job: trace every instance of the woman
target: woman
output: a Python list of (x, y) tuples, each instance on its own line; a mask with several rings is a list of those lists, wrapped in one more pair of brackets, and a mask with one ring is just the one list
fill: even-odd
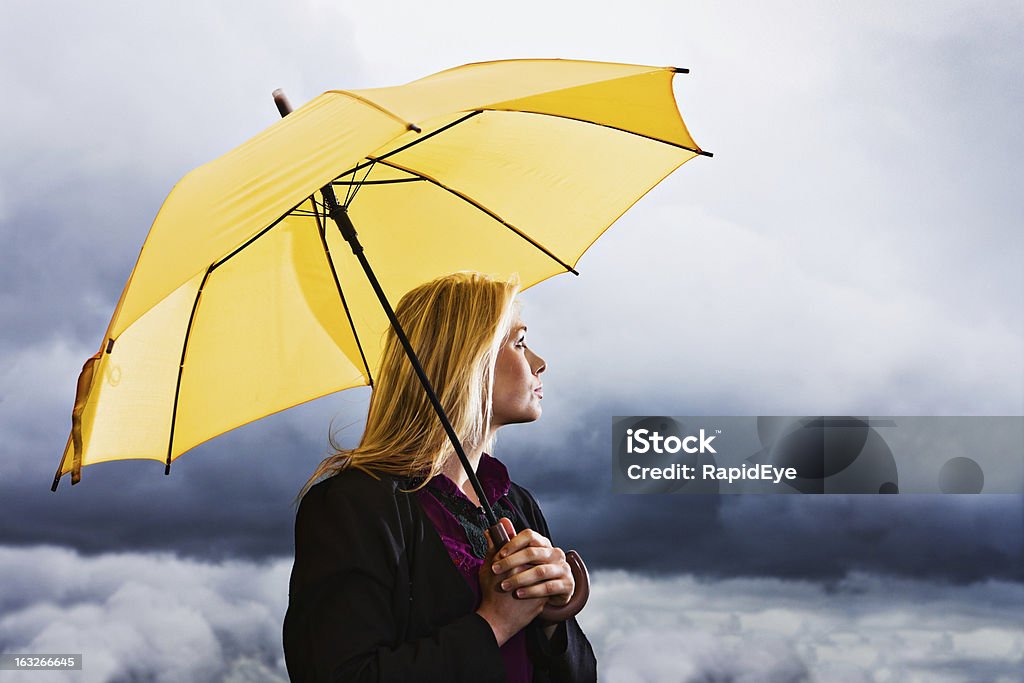
[(457, 434), (491, 504), (512, 538), (497, 558), (476, 495), (393, 330), (389, 329), (361, 443), (326, 458), (305, 486), (296, 519), (296, 553), (284, 630), (284, 648), (291, 681), (364, 681), (579, 682), (596, 680), (596, 661), (590, 644), (574, 618), (546, 627), (535, 619), (548, 601), (559, 606), (569, 601), (575, 587), (562, 549), (552, 546), (546, 522), (532, 494), (510, 481), (503, 463), (489, 455), (496, 431), (503, 425), (535, 421), (541, 414), (543, 360), (525, 345), (525, 328), (518, 314), (516, 281), (502, 282), (474, 273), (459, 273), (434, 280), (405, 294), (395, 311)]

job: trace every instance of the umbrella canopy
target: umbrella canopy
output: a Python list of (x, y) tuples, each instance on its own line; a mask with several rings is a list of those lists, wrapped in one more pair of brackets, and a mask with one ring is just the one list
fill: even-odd
[(505, 278), (516, 272), (525, 288), (561, 272), (572, 272), (583, 253), (621, 214), (674, 169), (702, 152), (692, 139), (678, 111), (671, 84), (677, 68), (560, 60), (516, 60), (465, 65), (397, 87), (324, 93), (237, 148), (184, 176), (162, 205), (114, 313), (99, 352), (87, 360), (79, 380), (70, 436), (52, 487), (69, 471), (75, 484), (84, 464), (141, 457), (166, 463), (215, 436), (272, 413), (339, 390), (372, 383), (389, 322), (359, 264), (313, 194), (331, 184), (347, 208), (388, 300), (395, 301), (412, 288), (445, 273), (469, 269)]

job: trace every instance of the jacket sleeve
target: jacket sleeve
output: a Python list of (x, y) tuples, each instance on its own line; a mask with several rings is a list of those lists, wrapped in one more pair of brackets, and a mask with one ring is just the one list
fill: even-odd
[[(549, 641), (537, 621), (530, 626), (528, 638), (535, 668), (539, 670), (535, 679), (561, 683), (593, 683), (597, 681), (597, 661), (591, 645), (574, 616), (573, 617), (557, 625)], [(526, 489), (518, 487), (526, 499), (526, 505), (533, 509), (523, 512), (534, 518), (532, 528), (551, 539), (550, 530), (537, 502)]]
[(399, 562), (404, 549), (403, 532), (394, 494), (367, 480), (367, 487), (317, 485), (310, 489), (300, 503), (295, 526), (295, 561), (290, 582), (289, 603), (284, 629), (284, 643), (289, 673), (293, 681), (314, 682), (435, 680), (433, 681), (505, 682), (504, 664), (490, 625), (474, 612), (459, 617), (426, 636), (399, 642), (407, 624), (405, 613), (396, 616), (394, 602), (399, 574)]

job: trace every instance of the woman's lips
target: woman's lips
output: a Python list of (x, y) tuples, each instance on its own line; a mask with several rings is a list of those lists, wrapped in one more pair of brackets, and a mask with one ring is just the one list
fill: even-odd
[(540, 386), (534, 389), (534, 393), (538, 395), (539, 398), (543, 398), (543, 385)]

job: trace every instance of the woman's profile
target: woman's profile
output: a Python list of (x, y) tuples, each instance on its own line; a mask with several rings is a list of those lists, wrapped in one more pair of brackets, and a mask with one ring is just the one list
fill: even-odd
[(501, 517), (511, 540), (496, 557), (476, 494), (393, 331), (389, 329), (371, 398), (364, 435), (355, 449), (339, 449), (321, 463), (303, 489), (295, 523), (295, 556), (283, 633), (287, 668), (292, 681), (576, 682), (596, 681), (596, 660), (590, 644), (574, 618), (549, 626), (536, 618), (546, 604), (563, 605), (576, 588), (563, 551), (551, 543), (548, 526), (533, 495), (510, 480), (506, 466), (491, 454), (496, 431), (504, 425), (535, 421), (541, 414), (543, 359), (528, 348), (516, 298), (519, 285), (474, 273), (456, 273), (420, 286), (404, 295), (395, 311), (461, 442), (496, 516)]

